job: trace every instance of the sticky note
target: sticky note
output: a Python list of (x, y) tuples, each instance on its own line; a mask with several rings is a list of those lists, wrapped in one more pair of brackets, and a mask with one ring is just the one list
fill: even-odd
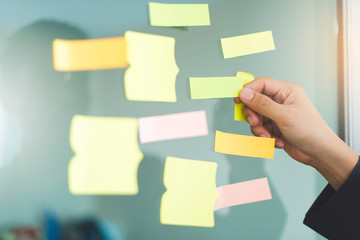
[(150, 2), (149, 3), (150, 26), (163, 26), (167, 27), (176, 26), (205, 26), (210, 25), (210, 20), (209, 9), (208, 4), (170, 4)]
[[(234, 120), (237, 121), (243, 121), (248, 122), (244, 115), (243, 115), (242, 111), (245, 105), (242, 103), (238, 104), (235, 104), (234, 113)], [(243, 85), (245, 85), (254, 80), (254, 76), (252, 74), (244, 72), (237, 72), (236, 76), (239, 77), (241, 77), (243, 82)]]
[(241, 103), (237, 104), (235, 102), (234, 115), (234, 120), (237, 121), (243, 121), (248, 122), (246, 118), (243, 114), (242, 112), (244, 107), (245, 107), (245, 104)]
[(171, 157), (167, 157), (165, 164), (164, 175), (164, 184), (167, 190), (163, 195), (161, 200), (160, 215), (160, 220), (162, 224), (207, 227), (214, 227), (214, 210), (215, 202), (219, 194), (216, 188), (216, 175), (217, 163), (213, 162), (202, 161), (178, 158)]
[(204, 110), (200, 111), (197, 111), (180, 113), (156, 116), (139, 118), (139, 138), (141, 143), (145, 143), (168, 140), (201, 136), (208, 135), (208, 129), (206, 116), (206, 112)]
[(113, 194), (130, 195), (138, 194), (137, 173), (138, 167), (143, 157), (143, 155), (139, 148), (137, 136), (138, 132), (138, 120), (135, 118), (98, 117), (75, 115), (72, 121), (70, 133), (70, 144), (75, 154), (69, 163), (68, 174), (69, 188), (71, 193), (76, 194), (96, 194), (109, 195)]
[(243, 82), (243, 85), (245, 85), (249, 83), (254, 80), (254, 76), (250, 73), (244, 72), (237, 72), (236, 76), (241, 78)]
[(223, 98), (231, 98), (239, 96), (240, 91), (243, 86), (243, 82), (241, 77), (205, 77), (203, 78), (193, 77), (189, 78), (191, 97), (193, 99), (200, 99)]
[(60, 71), (72, 71), (95, 70), (102, 69), (123, 68), (129, 66), (126, 57), (126, 45), (124, 37), (115, 37), (113, 38), (82, 40), (71, 40), (55, 39), (53, 42), (53, 61), (55, 70)]
[(215, 211), (222, 208), (251, 203), (261, 201), (268, 200), (272, 198), (268, 181), (267, 177), (238, 183), (218, 187), (217, 189), (219, 193), (219, 197), (217, 199), (214, 209)]
[(136, 101), (171, 102), (176, 102), (176, 91), (175, 87), (176, 77), (179, 71), (178, 67), (175, 60), (175, 39), (171, 37), (129, 31), (126, 31), (125, 36), (127, 47), (127, 59), (130, 65), (126, 71), (124, 77), (125, 92), (127, 100)]
[(266, 31), (262, 32), (244, 35), (226, 38), (221, 38), (221, 43), (223, 54), (225, 59), (252, 54), (268, 51), (275, 50), (275, 46), (273, 38), (272, 31)]
[(275, 138), (270, 138), (260, 137), (240, 135), (236, 134), (226, 133), (220, 131), (216, 131), (215, 140), (215, 152), (227, 154), (245, 156), (263, 158), (274, 158)]

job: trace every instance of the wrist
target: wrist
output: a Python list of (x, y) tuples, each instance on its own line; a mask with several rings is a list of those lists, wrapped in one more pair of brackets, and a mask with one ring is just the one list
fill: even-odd
[(327, 140), (327, 144), (321, 149), (317, 155), (313, 160), (310, 165), (320, 172), (335, 190), (339, 189), (342, 184), (347, 180), (354, 168), (357, 163), (359, 156), (347, 146), (340, 138), (333, 134), (334, 136)]

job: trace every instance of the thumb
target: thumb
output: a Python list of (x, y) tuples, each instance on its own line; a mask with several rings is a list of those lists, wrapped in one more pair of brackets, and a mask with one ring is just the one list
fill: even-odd
[(240, 97), (241, 101), (251, 109), (259, 114), (260, 114), (276, 122), (276, 121), (281, 120), (283, 114), (284, 108), (281, 104), (277, 103), (267, 96), (257, 92), (249, 88), (245, 88), (240, 92)]

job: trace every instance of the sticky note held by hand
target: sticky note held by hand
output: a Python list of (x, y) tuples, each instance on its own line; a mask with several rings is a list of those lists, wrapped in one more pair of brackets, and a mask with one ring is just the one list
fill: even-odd
[(244, 35), (232, 37), (224, 38), (221, 39), (221, 43), (223, 54), (225, 59), (252, 54), (268, 51), (275, 50), (275, 46), (273, 38), (272, 31), (266, 31), (262, 32)]
[(139, 148), (137, 136), (138, 130), (138, 122), (136, 118), (97, 117), (76, 115), (72, 121), (70, 133), (70, 144), (75, 154), (70, 162), (68, 171), (69, 185), (70, 192), (74, 194), (129, 195), (138, 194), (137, 173), (138, 167), (143, 157), (143, 155)]
[(275, 138), (270, 138), (250, 136), (241, 135), (222, 132), (220, 131), (216, 131), (215, 140), (215, 152), (234, 155), (263, 158), (273, 158), (274, 156), (275, 142)]
[(176, 83), (176, 77), (179, 71), (178, 67), (175, 60), (175, 39), (172, 37), (163, 36), (151, 34), (128, 31), (126, 31), (125, 36), (127, 47), (127, 59), (129, 63), (129, 66), (124, 75), (124, 85), (126, 97), (128, 100), (135, 101), (170, 102), (176, 102), (176, 91), (175, 87)]
[(53, 58), (55, 71), (73, 71), (96, 70), (102, 69), (123, 68), (129, 66), (126, 57), (126, 45), (124, 37), (115, 37), (113, 38), (78, 40), (71, 40), (55, 39), (53, 42)]
[(165, 161), (164, 180), (164, 184), (167, 190), (162, 197), (160, 211), (160, 220), (162, 224), (190, 226), (205, 227), (214, 227), (214, 210), (215, 202), (218, 196), (218, 192), (216, 188), (216, 175), (217, 163), (179, 158), (169, 157)]
[(152, 26), (177, 27), (186, 26), (205, 26), (210, 25), (210, 20), (209, 9), (208, 4), (171, 4), (161, 3), (149, 2), (149, 6), (150, 24)]
[(254, 80), (254, 76), (250, 73), (244, 72), (239, 72), (241, 71), (237, 72), (236, 77), (240, 77), (242, 79), (243, 83), (243, 85), (245, 85), (249, 83)]
[[(242, 103), (238, 104), (235, 104), (234, 113), (234, 120), (237, 121), (243, 121), (248, 122), (246, 118), (243, 114), (242, 111), (245, 105)], [(254, 80), (254, 76), (252, 74), (244, 72), (237, 72), (236, 76), (241, 78), (243, 82), (243, 85), (245, 85)]]

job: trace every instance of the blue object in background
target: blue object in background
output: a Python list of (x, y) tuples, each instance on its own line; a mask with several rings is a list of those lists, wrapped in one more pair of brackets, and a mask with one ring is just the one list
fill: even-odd
[(60, 223), (55, 213), (50, 210), (48, 210), (45, 215), (45, 219), (44, 228), (45, 226), (44, 232), (45, 236), (45, 240), (60, 240)]

